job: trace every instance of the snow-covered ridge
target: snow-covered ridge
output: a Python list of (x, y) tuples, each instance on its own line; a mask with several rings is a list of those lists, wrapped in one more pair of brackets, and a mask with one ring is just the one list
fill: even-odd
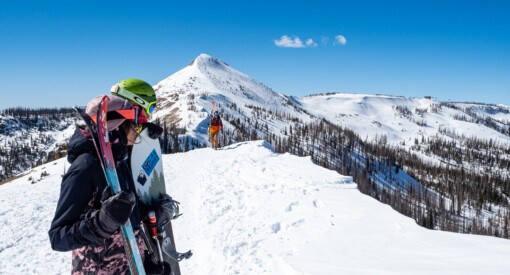
[[(187, 129), (189, 135), (205, 141), (207, 134), (203, 126), (208, 120), (207, 115), (211, 108), (211, 101), (216, 101), (216, 108), (230, 117), (243, 120), (250, 119), (262, 124), (267, 123), (269, 132), (278, 134), (293, 123), (279, 119), (268, 119), (264, 116), (255, 118), (253, 107), (263, 108), (267, 111), (284, 113), (294, 121), (306, 122), (322, 118), (353, 130), (362, 137), (372, 139), (384, 135), (391, 144), (409, 146), (417, 139), (434, 137), (459, 139), (473, 137), (510, 144), (510, 107), (501, 105), (465, 103), (447, 103), (428, 98), (409, 98), (398, 96), (359, 94), (325, 94), (300, 97), (283, 95), (274, 91), (260, 82), (237, 70), (217, 58), (201, 53), (190, 65), (156, 84), (157, 95), (161, 101), (160, 111), (156, 111), (155, 118), (163, 119), (172, 117), (166, 121)], [(234, 103), (239, 111), (231, 109)], [(227, 123), (226, 128), (236, 128)], [(454, 133), (444, 134), (445, 131)]]
[[(510, 107), (502, 105), (470, 103), (446, 103), (424, 98), (408, 98), (397, 96), (358, 94), (330, 94), (314, 95), (303, 97), (287, 96), (274, 91), (262, 83), (239, 71), (219, 59), (206, 54), (200, 54), (187, 66), (163, 80), (154, 86), (159, 99), (158, 109), (153, 118), (174, 125), (203, 146), (207, 145), (208, 141), (207, 129), (212, 100), (216, 103), (215, 108), (222, 113), (227, 138), (233, 137), (237, 140), (244, 140), (255, 133), (257, 138), (265, 138), (270, 135), (285, 136), (286, 129), (295, 123), (304, 123), (323, 118), (336, 124), (353, 130), (364, 139), (372, 140), (384, 136), (389, 143), (413, 150), (415, 142), (432, 138), (439, 138), (461, 142), (472, 137), (485, 140), (492, 140), (503, 146), (510, 144)], [(8, 144), (15, 136), (19, 143), (27, 144), (31, 137), (50, 135), (52, 140), (47, 147), (38, 145), (40, 151), (48, 153), (56, 147), (58, 141), (68, 138), (67, 132), (62, 135), (58, 131), (48, 132), (32, 131), (23, 126), (15, 119), (0, 115), (0, 147), (7, 151), (12, 147)], [(424, 152), (428, 146), (421, 146), (417, 153), (427, 160), (435, 161), (433, 156), (427, 156)], [(19, 170), (14, 171), (14, 175), (35, 163), (41, 157), (36, 157), (34, 161), (29, 161)], [(0, 174), (5, 173), (5, 167), (0, 165)], [(241, 132), (243, 138), (237, 139)]]
[[(358, 191), (355, 184), (343, 184), (344, 176), (312, 164), (309, 157), (302, 158), (287, 154), (274, 154), (267, 143), (257, 141), (238, 144), (216, 151), (207, 148), (163, 157), (167, 188), (170, 194), (181, 203), (182, 216), (173, 223), (178, 250), (192, 248), (195, 256), (181, 263), (182, 274), (429, 274), (433, 273), (464, 274), (505, 274), (510, 268), (506, 253), (510, 250), (510, 241), (497, 238), (427, 230), (420, 227), (412, 220), (401, 215)], [(36, 168), (27, 175), (0, 187), (0, 274), (64, 274), (70, 272), (71, 263), (70, 253), (51, 252), (47, 232), (56, 206), (62, 174), (69, 165), (64, 158)], [(39, 179), (43, 172), (49, 173), (34, 185), (27, 179), (31, 176)]]
[[(473, 137), (484, 139), (491, 139), (510, 144), (510, 133), (508, 129), (510, 125), (510, 107), (479, 104), (457, 103), (445, 103), (430, 99), (422, 98), (409, 98), (392, 96), (361, 94), (328, 94), (330, 95), (307, 96), (299, 99), (302, 106), (310, 112), (318, 116), (323, 117), (334, 123), (344, 126), (355, 131), (362, 137), (372, 139), (377, 136), (386, 135), (389, 142), (396, 144), (406, 143), (411, 146), (415, 138), (438, 136), (446, 137), (439, 129), (450, 129), (455, 131), (458, 136)], [(489, 118), (494, 120), (496, 125), (508, 131), (504, 133), (480, 123), (471, 122), (477, 118)]]

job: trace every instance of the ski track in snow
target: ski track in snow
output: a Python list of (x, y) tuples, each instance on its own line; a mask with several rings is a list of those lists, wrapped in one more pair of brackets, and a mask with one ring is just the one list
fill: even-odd
[[(491, 237), (459, 234), (427, 230), (418, 226), (414, 221), (397, 213), (388, 206), (360, 193), (354, 184), (341, 184), (345, 178), (335, 172), (312, 164), (309, 157), (302, 158), (286, 154), (274, 154), (266, 143), (259, 141), (238, 144), (216, 151), (209, 148), (163, 156), (167, 190), (181, 205), (182, 216), (173, 222), (178, 251), (193, 250), (193, 257), (180, 263), (183, 274), (454, 274), (507, 274), (510, 267), (507, 257), (510, 246), (510, 241)], [(71, 252), (53, 252), (50, 247), (47, 233), (57, 202), (62, 172), (70, 166), (63, 158), (57, 161), (35, 168), (33, 172), (0, 187), (0, 274), (69, 274), (71, 267)], [(37, 178), (44, 169), (50, 175), (33, 185), (27, 180), (30, 175)]]

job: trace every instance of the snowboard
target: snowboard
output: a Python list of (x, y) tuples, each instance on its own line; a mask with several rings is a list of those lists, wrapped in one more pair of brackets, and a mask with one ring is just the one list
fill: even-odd
[[(158, 200), (162, 194), (166, 194), (161, 148), (158, 139), (153, 139), (149, 137), (148, 129), (144, 129), (138, 136), (132, 148), (131, 155), (131, 168), (137, 194), (142, 202), (147, 205), (151, 205), (153, 202)], [(180, 275), (179, 261), (183, 259), (188, 259), (192, 255), (191, 251), (184, 253), (178, 253), (175, 246), (174, 237), (171, 221), (163, 227), (165, 228), (158, 228), (157, 237), (152, 236), (152, 240), (149, 242), (152, 247), (147, 249), (154, 251), (158, 255), (158, 259), (163, 258), (163, 261), (169, 264), (173, 275)], [(146, 225), (146, 233), (150, 231)]]

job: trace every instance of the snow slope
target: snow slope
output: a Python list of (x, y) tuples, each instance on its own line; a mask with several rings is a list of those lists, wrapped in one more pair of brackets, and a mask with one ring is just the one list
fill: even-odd
[[(183, 153), (163, 156), (167, 187), (172, 196), (180, 202), (184, 215), (174, 222), (178, 249), (182, 251), (192, 248), (195, 256), (181, 264), (182, 274), (432, 274), (507, 274), (510, 267), (507, 255), (510, 250), (510, 241), (486, 236), (466, 235), (427, 230), (416, 225), (412, 219), (403, 216), (358, 191), (355, 184), (342, 184), (346, 177), (312, 164), (308, 157), (302, 158), (286, 154), (274, 154), (267, 143), (259, 141), (238, 144), (216, 151), (206, 148)], [(30, 174), (0, 186), (0, 274), (57, 274), (70, 273), (70, 253), (51, 252), (46, 233), (50, 224), (58, 197), (61, 175), (68, 164), (64, 159), (35, 168)], [(28, 176), (39, 178), (43, 170), (50, 174), (35, 184), (29, 184)]]
[[(504, 106), (497, 107), (481, 104), (451, 103), (454, 108), (447, 107), (437, 108), (442, 103), (431, 99), (419, 98), (409, 98), (393, 96), (361, 94), (332, 94), (328, 95), (317, 95), (297, 98), (303, 108), (316, 115), (325, 118), (334, 123), (348, 128), (356, 132), (363, 138), (373, 139), (377, 136), (386, 135), (389, 143), (398, 144), (403, 141), (412, 146), (415, 138), (438, 136), (449, 138), (439, 132), (439, 128), (454, 130), (458, 136), (475, 137), (487, 140), (491, 139), (510, 145), (510, 137), (483, 125), (454, 119), (455, 115), (460, 116), (466, 115), (465, 110), (469, 109), (481, 117), (490, 117), (507, 124), (510, 119), (510, 107)], [(396, 110), (397, 106), (407, 108), (411, 113), (404, 116)], [(423, 109), (423, 113), (416, 112)], [(437, 112), (432, 111), (436, 108)]]

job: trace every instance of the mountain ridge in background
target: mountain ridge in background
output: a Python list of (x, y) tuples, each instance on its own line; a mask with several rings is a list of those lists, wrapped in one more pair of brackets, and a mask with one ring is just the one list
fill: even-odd
[[(158, 99), (157, 109), (152, 118), (165, 129), (161, 142), (164, 153), (175, 153), (208, 146), (208, 124), (213, 101), (223, 120), (225, 128), (221, 138), (222, 146), (244, 141), (263, 139), (272, 144), (278, 153), (288, 152), (300, 156), (310, 156), (315, 163), (353, 177), (363, 192), (415, 219), (417, 223), (428, 228), (498, 236), (509, 238), (510, 198), (510, 107), (502, 105), (441, 102), (428, 97), (420, 98), (408, 98), (396, 96), (360, 94), (319, 94), (301, 97), (283, 95), (216, 58), (202, 53), (187, 66), (154, 85)], [(8, 151), (12, 149), (12, 126), (8, 135), (0, 131), (0, 150)], [(29, 142), (21, 138), (17, 142), (27, 147)], [(5, 112), (0, 119), (13, 117)], [(34, 129), (32, 135), (40, 132)]]

